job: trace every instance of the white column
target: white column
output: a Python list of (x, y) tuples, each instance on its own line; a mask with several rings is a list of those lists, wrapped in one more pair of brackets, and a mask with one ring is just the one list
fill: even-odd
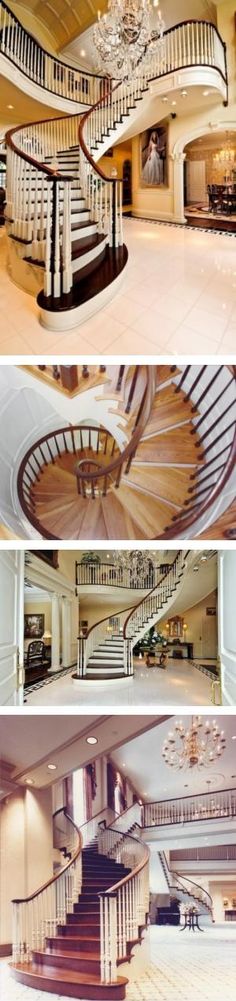
[(222, 696), (222, 705), (235, 706), (236, 696), (236, 677), (235, 673), (236, 651), (236, 632), (235, 609), (236, 569), (236, 555), (235, 550), (225, 550), (218, 553), (218, 638), (219, 656), (221, 668)]
[(51, 651), (51, 665), (50, 672), (57, 672), (60, 668), (60, 619), (59, 596), (53, 593), (51, 601), (52, 602), (51, 609), (51, 632), (52, 636)]
[(180, 223), (186, 223), (186, 219), (184, 213), (184, 162), (186, 158), (186, 153), (174, 153), (170, 156), (173, 162), (173, 199), (174, 197), (173, 215), (174, 221)]
[(69, 667), (71, 663), (71, 605), (70, 600), (66, 597), (62, 595), (62, 663), (63, 667)]

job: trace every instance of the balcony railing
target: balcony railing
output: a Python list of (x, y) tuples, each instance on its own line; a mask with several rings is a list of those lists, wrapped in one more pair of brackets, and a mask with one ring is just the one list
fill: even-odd
[(83, 70), (79, 70), (63, 62), (53, 55), (47, 52), (23, 26), (15, 15), (4, 2), (0, 0), (0, 51), (17, 69), (38, 86), (59, 97), (86, 105), (93, 104), (99, 97), (103, 77)]
[(102, 563), (97, 564), (92, 562), (87, 564), (76, 562), (76, 587), (86, 585), (91, 586), (100, 586), (115, 587), (139, 590), (144, 589), (150, 589), (158, 583), (159, 571), (151, 565), (151, 560), (149, 573), (143, 574), (142, 569), (138, 575), (131, 568), (122, 568), (113, 563), (106, 564)]
[(184, 797), (179, 799), (173, 799), (145, 804), (143, 808), (143, 827), (161, 826), (181, 824), (196, 822), (202, 822), (236, 817), (236, 789), (226, 789), (228, 790), (205, 793), (201, 795)]

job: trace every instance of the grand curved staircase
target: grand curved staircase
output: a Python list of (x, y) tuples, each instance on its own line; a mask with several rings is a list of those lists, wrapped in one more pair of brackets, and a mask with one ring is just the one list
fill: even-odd
[(13, 953), (11, 971), (15, 979), (24, 985), (68, 997), (94, 1000), (124, 999), (128, 977), (122, 974), (122, 966), (129, 967), (135, 947), (141, 944), (147, 921), (149, 908), (148, 847), (126, 829), (125, 833), (112, 824), (106, 828), (106, 821), (110, 811), (104, 811), (79, 830), (64, 809), (54, 815), (54, 846), (61, 855), (62, 863), (54, 876), (27, 899), (13, 901)]
[[(49, 92), (58, 100), (72, 102), (79, 113), (10, 129), (6, 135), (7, 155), (7, 204), (6, 215), (9, 238), (10, 271), (16, 283), (37, 296), (42, 324), (52, 330), (66, 330), (76, 327), (111, 298), (118, 287), (127, 259), (127, 250), (123, 242), (122, 209), (122, 182), (101, 168), (99, 160), (114, 143), (124, 138), (129, 126), (135, 136), (140, 130), (139, 123), (142, 110), (149, 112), (151, 126), (156, 119), (155, 94), (160, 100), (169, 84), (171, 74), (173, 93), (178, 93), (186, 82), (193, 87), (209, 85), (221, 99), (227, 103), (227, 71), (225, 46), (214, 25), (203, 21), (186, 21), (165, 32), (163, 45), (141, 62), (136, 76), (124, 83), (80, 71), (66, 65), (43, 51), (23, 29), (5, 3), (1, 0), (0, 60), (4, 59), (5, 71), (12, 62), (18, 71), (20, 84), (22, 70), (35, 86)], [(160, 102), (160, 119), (164, 109)], [(87, 109), (82, 115), (83, 103)]]
[[(115, 392), (110, 395), (125, 423), (126, 446), (122, 447), (110, 431), (94, 422), (72, 425), (68, 424), (47, 433), (33, 443), (22, 459), (18, 473), (18, 493), (21, 509), (42, 538), (107, 539), (168, 539), (196, 537), (215, 521), (229, 507), (235, 496), (235, 468), (236, 446), (235, 417), (236, 408), (235, 387), (235, 368), (226, 366), (189, 366), (178, 369), (174, 366), (138, 366), (133, 369), (120, 366)], [(225, 537), (234, 527), (233, 523), (224, 533)]]
[(165, 851), (158, 852), (160, 861), (169, 892), (170, 896), (170, 901), (176, 899), (181, 903), (187, 907), (195, 907), (198, 914), (203, 917), (207, 916), (208, 920), (213, 921), (213, 901), (211, 895), (198, 884), (181, 874), (169, 868)]
[(112, 615), (117, 615), (117, 609), (91, 626), (86, 635), (83, 630), (78, 639), (78, 654), (77, 673), (72, 675), (75, 682), (92, 683), (97, 682), (116, 682), (121, 679), (129, 681), (134, 675), (133, 651), (138, 641), (144, 637), (150, 627), (154, 625), (167, 613), (176, 597), (181, 590), (182, 582), (188, 559), (194, 558), (187, 552), (180, 549), (175, 558), (169, 565), (167, 570), (159, 573), (154, 585), (141, 599), (130, 607), (119, 611), (119, 619), (125, 619), (118, 635), (110, 633), (110, 622)]

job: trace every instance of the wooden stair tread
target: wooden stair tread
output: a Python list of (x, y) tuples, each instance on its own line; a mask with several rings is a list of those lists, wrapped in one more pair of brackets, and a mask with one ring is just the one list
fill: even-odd
[(139, 465), (135, 460), (132, 464), (129, 472), (125, 478), (125, 483), (132, 485), (132, 484), (140, 486), (144, 490), (150, 491), (155, 496), (163, 497), (165, 500), (173, 502), (177, 506), (182, 506), (188, 497), (188, 490), (191, 480), (191, 470), (186, 470), (178, 468), (159, 467)]
[[(101, 983), (100, 977), (93, 973), (86, 974), (86, 973), (69, 970), (57, 969), (56, 966), (46, 971), (42, 969), (41, 964), (25, 963), (24, 964), (10, 963), (10, 968), (20, 972), (28, 973), (31, 977), (35, 978), (39, 976), (43, 979), (55, 982), (75, 983), (88, 984), (95, 984), (100, 985)], [(116, 983), (123, 984), (128, 984), (128, 979), (124, 977), (118, 977), (117, 981), (111, 982), (114, 986)], [(102, 986), (105, 993), (105, 985), (103, 984)]]
[(173, 383), (171, 386), (163, 387), (156, 395), (153, 402), (151, 415), (145, 429), (143, 438), (148, 436), (158, 430), (170, 427), (170, 425), (180, 424), (184, 421), (191, 420), (192, 414), (192, 400), (186, 402), (184, 392), (180, 390), (176, 395)]
[(80, 529), (80, 539), (91, 539), (95, 538), (108, 539), (107, 532), (103, 511), (102, 502), (102, 498), (91, 499), (90, 497), (85, 500), (86, 508), (83, 520)]
[[(181, 374), (180, 369), (174, 366), (164, 365), (156, 365), (156, 386), (160, 386), (171, 379), (174, 379), (176, 376)], [(174, 368), (174, 371), (171, 370)]]
[(74, 276), (74, 283), (72, 289), (67, 295), (65, 294), (58, 300), (49, 297), (45, 297), (44, 292), (40, 292), (37, 300), (40, 307), (47, 311), (58, 312), (76, 308), (94, 297), (106, 289), (110, 284), (116, 280), (122, 272), (127, 262), (128, 254), (126, 247), (124, 245), (115, 249), (106, 246), (103, 259), (98, 266), (93, 271), (93, 280), (91, 283), (89, 265)]
[(83, 238), (79, 240), (74, 240), (72, 243), (72, 251), (71, 255), (73, 260), (81, 257), (87, 252), (96, 248), (103, 244), (106, 238), (104, 234), (97, 233)]
[[(133, 539), (138, 536), (136, 530), (132, 517), (126, 509), (125, 511), (119, 499), (119, 489), (114, 489), (112, 493), (102, 498), (102, 507), (107, 533), (107, 538), (114, 539)], [(141, 533), (140, 538), (145, 538), (145, 534)]]
[(151, 532), (153, 537), (164, 531), (165, 527), (170, 525), (175, 513), (174, 507), (169, 505), (167, 501), (156, 499), (149, 495), (147, 500), (147, 493), (136, 490), (134, 497), (134, 492), (132, 488), (128, 486), (122, 481), (119, 490), (124, 507), (130, 512), (134, 520), (142, 530), (148, 538)]
[(52, 956), (56, 958), (58, 957), (68, 959), (83, 959), (86, 961), (88, 960), (94, 962), (100, 961), (100, 951), (94, 952), (83, 951), (82, 949), (78, 949), (75, 951), (71, 950), (68, 952), (62, 949), (53, 952), (52, 948), (44, 950), (34, 949), (33, 951), (35, 955), (40, 956), (44, 959), (44, 956)]
[(182, 464), (191, 463), (195, 465), (203, 462), (203, 458), (201, 458), (201, 450), (196, 447), (198, 439), (196, 435), (192, 436), (190, 433), (191, 429), (191, 423), (187, 424), (181, 428), (174, 430), (168, 430), (152, 437), (146, 440), (141, 439), (136, 451), (136, 460), (140, 458), (147, 462), (181, 463)]

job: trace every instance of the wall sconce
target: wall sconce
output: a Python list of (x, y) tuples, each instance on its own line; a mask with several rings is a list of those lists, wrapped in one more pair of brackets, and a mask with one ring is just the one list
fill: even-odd
[(184, 623), (183, 626), (184, 631), (186, 631), (188, 627), (186, 623)]
[(51, 640), (52, 638), (51, 633), (49, 630), (45, 630), (45, 631), (42, 637), (42, 640), (45, 646), (50, 646), (51, 644)]

